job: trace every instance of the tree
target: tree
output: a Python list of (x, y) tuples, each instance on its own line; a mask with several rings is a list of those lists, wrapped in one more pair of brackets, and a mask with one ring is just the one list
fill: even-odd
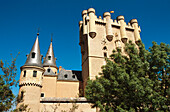
[(12, 61), (10, 65), (9, 64), (5, 65), (4, 64), (2, 60), (0, 60), (0, 67), (3, 74), (0, 74), (0, 110), (1, 112), (4, 111), (8, 111), (11, 107), (13, 105), (13, 101), (15, 97), (12, 91), (12, 86), (17, 86), (18, 81), (15, 80), (15, 78), (17, 74), (17, 70), (15, 64), (16, 58), (13, 58), (12, 56)]
[(102, 73), (101, 77), (96, 77), (96, 80), (88, 80), (85, 92), (85, 96), (87, 100), (92, 101), (94, 107), (99, 107), (101, 112), (106, 112), (119, 111), (123, 112), (128, 111), (155, 111), (160, 110), (164, 111), (168, 110), (169, 100), (169, 92), (170, 94), (169, 88), (170, 80), (169, 82), (170, 62), (170, 49), (169, 45), (163, 44), (158, 45), (153, 41), (153, 47), (150, 48), (149, 51), (145, 50), (144, 44), (139, 40), (137, 48), (131, 41), (125, 45), (125, 51), (126, 55), (122, 55), (121, 51), (120, 49), (114, 50), (112, 55), (109, 57), (112, 59), (106, 59), (107, 63), (106, 65), (102, 67)]

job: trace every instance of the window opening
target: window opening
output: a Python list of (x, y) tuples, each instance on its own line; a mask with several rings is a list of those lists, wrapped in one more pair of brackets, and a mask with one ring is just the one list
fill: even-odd
[(41, 97), (44, 97), (44, 93), (41, 93)]
[(50, 72), (50, 69), (47, 69), (48, 72)]
[(107, 50), (107, 47), (105, 46), (104, 45), (103, 50)]
[(23, 77), (26, 77), (26, 71), (24, 71), (24, 73)]
[(37, 53), (33, 52), (32, 53), (32, 57), (30, 58), (35, 58), (35, 54)]
[(87, 16), (85, 19), (85, 25), (87, 25)]
[(74, 74), (73, 76), (71, 77), (75, 79), (76, 78)]
[(37, 75), (37, 71), (33, 71), (33, 77), (36, 77)]
[(22, 92), (21, 90), (21, 100), (23, 100), (24, 94), (23, 90)]
[(67, 78), (69, 76), (66, 74), (65, 73), (64, 78)]
[(48, 56), (48, 60), (51, 60), (51, 56)]
[(104, 57), (108, 58), (107, 57), (107, 53), (105, 52), (104, 52)]

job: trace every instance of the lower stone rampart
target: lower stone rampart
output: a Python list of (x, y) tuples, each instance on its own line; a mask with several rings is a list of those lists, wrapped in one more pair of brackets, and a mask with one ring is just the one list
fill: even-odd
[(98, 112), (96, 108), (91, 108), (91, 103), (86, 100), (87, 99), (83, 97), (79, 98), (54, 98), (50, 97), (48, 98), (41, 98), (40, 101), (40, 111), (47, 112), (62, 112), (62, 111), (66, 112), (64, 111), (68, 112), (72, 111), (79, 112)]

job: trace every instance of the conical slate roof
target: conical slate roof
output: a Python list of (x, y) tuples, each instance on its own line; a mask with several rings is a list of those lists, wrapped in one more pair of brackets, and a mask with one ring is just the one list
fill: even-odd
[(56, 67), (56, 58), (54, 57), (54, 53), (52, 43), (52, 39), (48, 50), (45, 58), (44, 59), (43, 66), (51, 66)]
[(43, 67), (41, 60), (42, 56), (40, 53), (40, 49), (39, 45), (38, 36), (40, 34), (37, 34), (37, 37), (35, 42), (30, 53), (27, 57), (26, 64), (25, 62), (24, 66), (34, 66)]

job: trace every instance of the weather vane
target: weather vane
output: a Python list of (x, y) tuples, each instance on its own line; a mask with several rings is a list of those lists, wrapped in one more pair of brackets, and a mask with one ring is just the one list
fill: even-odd
[(40, 28), (38, 28), (37, 37), (39, 34)]
[(51, 43), (52, 41), (53, 33), (51, 33)]

